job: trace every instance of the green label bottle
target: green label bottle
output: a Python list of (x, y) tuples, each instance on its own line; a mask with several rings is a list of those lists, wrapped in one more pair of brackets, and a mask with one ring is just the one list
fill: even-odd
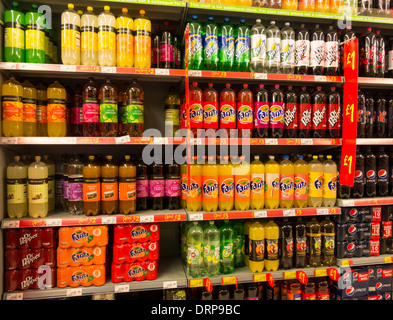
[(5, 11), (4, 22), (5, 20), (4, 47), (4, 56), (5, 62), (25, 62), (25, 17), (23, 13), (19, 10), (17, 2), (12, 2), (12, 8)]
[(209, 21), (205, 28), (204, 47), (204, 63), (207, 70), (218, 70), (219, 55), (218, 30), (217, 26), (213, 20), (213, 16), (208, 18)]
[(37, 11), (39, 5), (33, 4), (31, 11), (27, 12), (25, 17), (26, 25), (25, 38), (26, 48), (26, 62), (31, 63), (45, 63), (45, 18), (42, 14)]
[(203, 29), (201, 25), (198, 21), (196, 14), (191, 18), (193, 19), (189, 24), (189, 62), (188, 60), (190, 70), (201, 70), (203, 61)]
[(234, 66), (235, 40), (234, 34), (234, 30), (233, 26), (229, 22), (229, 18), (224, 18), (224, 23), (221, 27), (219, 31), (220, 44), (219, 59), (219, 69), (222, 71), (232, 71)]

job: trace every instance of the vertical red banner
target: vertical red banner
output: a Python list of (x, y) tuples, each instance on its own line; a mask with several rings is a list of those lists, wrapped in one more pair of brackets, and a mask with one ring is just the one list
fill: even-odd
[(342, 147), (340, 171), (340, 184), (352, 187), (354, 183), (354, 175), (356, 155), (357, 120), (358, 81), (358, 39), (354, 39), (344, 44), (344, 77), (343, 100), (342, 123)]

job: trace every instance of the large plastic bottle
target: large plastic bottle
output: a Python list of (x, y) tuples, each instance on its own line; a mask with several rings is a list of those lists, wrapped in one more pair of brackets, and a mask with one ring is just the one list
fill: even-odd
[(188, 183), (187, 211), (198, 211), (202, 210), (202, 193), (203, 173), (203, 169), (201, 164), (197, 163), (197, 157), (194, 157), (193, 162), (190, 166), (190, 175)]
[(102, 214), (117, 214), (118, 210), (118, 166), (114, 163), (112, 155), (106, 155), (104, 163), (101, 166), (101, 198)]
[(310, 35), (308, 30), (303, 23), (301, 26), (296, 35), (296, 40), (295, 45), (296, 49), (295, 54), (295, 74), (307, 74), (310, 62)]
[(224, 220), (224, 224), (219, 228), (220, 236), (220, 274), (228, 274), (233, 272), (234, 266), (234, 231), (231, 225), (228, 220)]
[(21, 218), (27, 215), (27, 166), (20, 160), (20, 156), (15, 156), (14, 161), (7, 166), (7, 177), (6, 175), (7, 183), (6, 191), (7, 193), (7, 213), (10, 218)]
[(245, 23), (245, 19), (241, 19), (239, 25), (235, 29), (235, 71), (244, 72), (250, 72), (251, 50), (251, 42), (250, 29)]
[(23, 90), (23, 100), (22, 98), (23, 106), (23, 136), (34, 137), (32, 136), (37, 136), (37, 111), (36, 113), (37, 105), (37, 93), (36, 89), (29, 80), (25, 80), (22, 84)]
[(265, 244), (265, 233), (263, 225), (258, 221), (254, 221), (249, 228), (249, 256), (248, 261), (249, 267), (252, 272), (262, 272), (264, 268)]
[(288, 209), (293, 207), (294, 201), (294, 176), (295, 172), (293, 163), (289, 159), (288, 155), (283, 155), (283, 159), (280, 163), (280, 207)]
[(71, 215), (83, 215), (83, 164), (80, 159), (78, 155), (75, 155), (73, 159), (68, 166), (68, 186), (69, 190), (68, 199), (68, 210)]
[(99, 14), (98, 19), (98, 64), (101, 66), (108, 66), (112, 67), (116, 66), (116, 19), (114, 15), (110, 11), (110, 6), (104, 6), (104, 11)]
[(197, 221), (194, 221), (192, 226), (188, 228), (187, 235), (187, 274), (192, 277), (195, 278), (202, 276), (204, 272), (203, 271), (203, 229), (199, 226)]
[(203, 39), (204, 35), (203, 32), (203, 28), (199, 21), (197, 16), (193, 14), (192, 20), (189, 24), (189, 37), (188, 52), (189, 56), (188, 61), (188, 66), (190, 70), (201, 70), (203, 62)]
[(109, 78), (107, 78), (105, 83), (100, 86), (99, 93), (100, 115), (100, 126), (101, 136), (106, 137), (116, 137), (118, 132), (118, 95), (117, 88), (111, 82)]
[(48, 169), (48, 212), (50, 212), (54, 211), (55, 207), (55, 165), (49, 155), (43, 155), (43, 161), (46, 165)]
[(269, 26), (266, 30), (266, 51), (267, 57), (266, 72), (271, 73), (278, 73), (280, 66), (280, 50), (281, 40), (280, 29), (276, 26), (275, 21), (271, 21)]
[(224, 22), (219, 29), (219, 38), (220, 44), (219, 49), (220, 47), (219, 54), (219, 70), (224, 71), (232, 71), (234, 66), (235, 52), (235, 37), (234, 30), (233, 26), (229, 22), (229, 18), (225, 16)]
[(48, 136), (47, 125), (47, 88), (41, 83), (40, 83), (36, 86), (37, 94), (37, 136)]
[(208, 161), (204, 164), (202, 169), (203, 177), (202, 199), (203, 205), (203, 210), (207, 212), (212, 212), (217, 211), (218, 207), (218, 190), (219, 186), (218, 183), (219, 167), (212, 156), (208, 156)]
[(299, 155), (298, 160), (294, 163), (295, 169), (295, 174), (294, 178), (295, 188), (294, 203), (294, 207), (299, 208), (307, 207), (309, 189), (308, 186), (308, 166), (307, 162), (303, 159), (303, 155)]
[(268, 209), (277, 209), (279, 206), (279, 190), (280, 172), (280, 168), (279, 164), (275, 161), (275, 157), (273, 155), (269, 155), (269, 160), (265, 164), (265, 176), (266, 180), (265, 203), (265, 207)]
[(122, 8), (122, 12), (116, 20), (116, 26), (117, 40), (116, 44), (117, 56), (117, 67), (133, 67), (134, 61), (134, 53), (133, 24), (133, 20), (128, 14), (128, 8)]
[(47, 91), (47, 100), (48, 130), (48, 137), (65, 137), (67, 133), (66, 112), (66, 91), (63, 85), (61, 85), (56, 79), (53, 83), (48, 86)]
[(69, 2), (68, 7), (62, 14), (61, 17), (61, 55), (63, 64), (68, 65), (80, 65), (80, 16), (74, 9), (74, 5)]
[(174, 36), (170, 28), (168, 20), (164, 22), (164, 27), (161, 31), (159, 43), (159, 67), (162, 68), (166, 69), (170, 69), (174, 68)]
[(206, 70), (218, 70), (219, 56), (219, 44), (218, 27), (214, 20), (212, 16), (207, 19), (209, 20), (205, 27), (204, 48), (204, 55), (203, 57)]
[(151, 23), (145, 15), (145, 11), (140, 9), (140, 16), (134, 20), (134, 67), (141, 68), (150, 68), (151, 64)]
[(4, 21), (5, 25), (4, 32), (4, 62), (25, 62), (25, 16), (23, 12), (18, 8), (18, 2), (14, 1), (13, 0), (11, 8), (6, 10), (4, 14)]
[(266, 64), (266, 31), (265, 27), (261, 23), (261, 19), (257, 19), (255, 25), (251, 29), (251, 55), (250, 72), (264, 72)]
[(309, 162), (309, 188), (308, 207), (319, 207), (322, 205), (323, 187), (323, 168), (321, 163), (318, 159), (318, 156), (314, 155), (313, 160)]
[(310, 66), (312, 69), (313, 75), (323, 75), (325, 63), (325, 41), (324, 32), (319, 28), (319, 24), (317, 24), (312, 34), (310, 54)]
[(249, 210), (250, 204), (250, 164), (245, 160), (245, 156), (241, 156), (239, 163), (234, 165), (234, 170), (235, 202), (235, 210)]
[(41, 156), (35, 156), (35, 162), (31, 163), (28, 168), (28, 206), (29, 216), (33, 218), (43, 218), (47, 216), (48, 210), (48, 185), (47, 181), (48, 177), (48, 169), (45, 163), (41, 162)]
[(234, 267), (236, 268), (240, 268), (245, 266), (245, 261), (244, 257), (245, 253), (245, 238), (244, 223), (242, 222), (234, 222), (233, 221), (232, 226), (234, 230)]
[(290, 23), (286, 21), (285, 26), (281, 31), (280, 58), (280, 72), (284, 74), (294, 74), (295, 66), (295, 34), (294, 30), (290, 27)]
[(44, 24), (45, 20), (44, 16), (40, 13), (37, 12), (38, 8), (38, 4), (32, 4), (32, 9), (25, 14), (26, 29), (25, 34), (26, 62), (31, 63), (45, 63), (45, 28)]
[(93, 78), (91, 76), (88, 83), (86, 83), (82, 90), (82, 97), (83, 119), (83, 136), (100, 136), (100, 111), (99, 98), (98, 100), (99, 94), (99, 89), (95, 83)]
[(323, 194), (322, 205), (327, 207), (331, 207), (335, 205), (337, 196), (337, 167), (336, 163), (332, 160), (332, 156), (327, 154), (327, 159), (322, 163), (323, 167), (324, 183), (323, 184)]
[(10, 78), (2, 83), (1, 90), (2, 119), (2, 132), (5, 137), (18, 137), (23, 136), (23, 101), (22, 103), (23, 95), (23, 88), (21, 84), (15, 79), (13, 75), (10, 75)]
[(313, 216), (311, 220), (306, 223), (307, 247), (307, 257), (306, 266), (315, 268), (321, 265), (321, 224), (317, 221), (316, 216)]
[(135, 213), (136, 209), (136, 168), (135, 164), (131, 160), (130, 155), (125, 155), (124, 160), (119, 166), (119, 214), (131, 214)]
[(132, 84), (127, 88), (126, 93), (126, 125), (122, 128), (126, 128), (126, 133), (131, 137), (142, 137), (144, 129), (144, 92), (141, 86), (137, 82), (136, 80), (133, 80)]
[(220, 236), (218, 228), (215, 226), (214, 221), (210, 220), (208, 225), (203, 231), (203, 261), (205, 274), (208, 276), (213, 276), (217, 275), (219, 271), (220, 253)]
[(264, 208), (265, 186), (265, 170), (264, 165), (259, 159), (259, 155), (255, 155), (250, 167), (251, 179), (250, 183), (251, 191), (251, 199), (250, 204), (251, 210), (259, 210)]
[(89, 66), (98, 66), (98, 17), (93, 12), (93, 7), (88, 6), (86, 12), (82, 15), (81, 20), (81, 64)]
[(234, 169), (232, 165), (229, 160), (229, 156), (226, 156), (221, 159), (218, 170), (219, 200), (219, 210), (224, 211), (229, 211), (233, 209), (234, 203)]
[(101, 208), (101, 188), (100, 177), (101, 173), (100, 166), (96, 161), (94, 155), (89, 155), (88, 160), (83, 167), (83, 210), (86, 216), (94, 216), (100, 214)]
[(268, 271), (276, 271), (279, 266), (279, 243), (278, 245), (279, 239), (279, 228), (277, 224), (271, 219), (264, 226), (265, 232), (266, 246), (266, 250), (265, 269)]

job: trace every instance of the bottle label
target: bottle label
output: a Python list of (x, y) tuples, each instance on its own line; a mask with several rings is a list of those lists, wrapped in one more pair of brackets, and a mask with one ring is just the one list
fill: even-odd
[(224, 261), (226, 260), (233, 261), (234, 258), (233, 243), (226, 243), (228, 244), (224, 245), (222, 251), (221, 250), (222, 256), (222, 260)]
[(116, 30), (117, 34), (116, 37), (116, 41), (117, 53), (121, 55), (125, 54), (126, 55), (130, 55), (132, 56), (134, 52), (133, 45), (133, 32), (131, 28), (124, 27), (126, 28), (119, 28)]
[(251, 191), (251, 198), (254, 199), (264, 199), (265, 185), (264, 177), (264, 173), (252, 173), (251, 176), (251, 181), (250, 185)]
[(326, 234), (322, 233), (323, 243), (323, 254), (330, 257), (334, 256), (335, 244), (335, 235), (333, 234)]
[(323, 293), (321, 292), (317, 292), (317, 300), (330, 300), (330, 296), (329, 292)]
[(26, 50), (36, 50), (45, 51), (45, 37), (44, 28), (45, 27), (34, 24), (30, 24), (32, 25), (26, 25), (25, 37), (26, 43)]
[(122, 123), (130, 123), (143, 124), (144, 122), (144, 105), (142, 104), (130, 104), (132, 105), (127, 105), (125, 109), (126, 113), (126, 117), (125, 119), (126, 121)]
[(389, 50), (391, 51), (388, 51), (388, 70), (393, 70), (393, 50)]
[(149, 180), (143, 180), (137, 179), (136, 184), (136, 192), (137, 198), (144, 198), (149, 196)]
[(281, 39), (279, 38), (267, 38), (267, 62), (268, 66), (273, 65), (279, 64), (280, 60), (280, 49)]
[(187, 202), (198, 202), (202, 201), (202, 176), (191, 176), (190, 179), (188, 189), (188, 195)]
[(116, 51), (116, 30), (114, 27), (107, 25), (100, 25), (98, 31), (98, 51)]
[(218, 54), (219, 49), (218, 42), (218, 38), (216, 34), (207, 33), (205, 34), (204, 47), (204, 59), (205, 63), (218, 62), (219, 59)]
[(305, 237), (297, 237), (296, 240), (296, 255), (299, 256), (305, 256), (307, 251), (307, 238)]
[(366, 48), (362, 47), (361, 50), (360, 54), (361, 56), (361, 62), (365, 65), (372, 65), (375, 60), (376, 62), (376, 46), (374, 45), (372, 46), (368, 46), (368, 48)]
[(312, 107), (312, 129), (325, 129), (326, 127), (326, 104), (313, 104)]
[(163, 179), (161, 180), (150, 180), (149, 192), (149, 196), (152, 197), (164, 197), (165, 195), (165, 180)]
[(193, 60), (202, 60), (202, 54), (203, 48), (202, 37), (201, 33), (196, 33), (190, 32), (189, 35), (189, 49), (190, 59)]
[(218, 242), (215, 243), (211, 242), (209, 244), (204, 246), (204, 256), (203, 258), (205, 262), (209, 263), (218, 264), (220, 259), (220, 243)]
[(100, 201), (101, 190), (101, 186), (99, 178), (84, 178), (83, 181), (83, 201), (86, 202), (95, 202)]
[(295, 48), (295, 41), (290, 39), (285, 39), (283, 40), (282, 40), (280, 45), (281, 49), (281, 56), (280, 63), (281, 61), (281, 66), (294, 67), (295, 65), (295, 58), (294, 54)]
[(136, 200), (136, 178), (134, 177), (119, 177), (119, 200), (122, 201), (129, 201)]
[(302, 298), (301, 291), (288, 290), (287, 293), (287, 300), (302, 300)]
[(81, 51), (90, 51), (97, 52), (98, 50), (98, 28), (96, 28), (92, 26), (82, 26), (81, 29)]
[(180, 109), (180, 117), (181, 115), (180, 122), (180, 128), (182, 129), (186, 129), (187, 127), (188, 120), (187, 119), (187, 113), (185, 104), (181, 104)]
[(266, 35), (264, 34), (253, 34), (251, 37), (251, 61), (255, 63), (260, 63), (265, 66), (266, 60)]
[(323, 172), (309, 172), (309, 197), (322, 197), (323, 185), (323, 180), (324, 182), (323, 176)]
[(220, 128), (233, 129), (237, 128), (236, 127), (236, 102), (220, 102)]
[(190, 124), (191, 128), (203, 128), (203, 110), (202, 101), (197, 101), (191, 100), (190, 103), (189, 114), (190, 112)]
[(100, 105), (98, 104), (92, 104), (88, 103), (90, 104), (83, 104), (83, 122), (86, 123), (99, 123), (100, 121)]
[(269, 113), (270, 119), (270, 127), (273, 128), (284, 128), (284, 103), (282, 102), (271, 102), (270, 105), (270, 115)]
[(325, 49), (325, 42), (321, 40), (315, 40), (311, 42), (310, 65), (312, 67), (324, 67)]
[(376, 115), (376, 120), (377, 124), (380, 123), (385, 124), (387, 120), (387, 112), (385, 111), (379, 110)]
[(254, 105), (254, 127), (257, 128), (269, 128), (269, 103), (267, 102), (255, 102)]
[(193, 245), (188, 245), (187, 259), (187, 263), (190, 264), (198, 264), (203, 262), (203, 258), (201, 253), (202, 251), (202, 244), (195, 244)]
[(311, 293), (306, 293), (305, 291), (302, 295), (302, 300), (316, 300), (316, 294), (315, 292)]
[(168, 197), (180, 197), (181, 195), (181, 182), (180, 178), (178, 179), (169, 179), (165, 180), (165, 196)]
[(118, 106), (116, 102), (114, 101), (109, 100), (105, 100), (100, 103), (100, 122), (103, 123), (117, 123), (118, 121)]
[(324, 174), (323, 185), (323, 197), (325, 198), (334, 199), (336, 198), (337, 188), (337, 181), (338, 183), (337, 173), (329, 173), (325, 172)]
[(37, 100), (37, 107), (36, 111), (37, 123), (41, 123), (46, 124), (47, 122), (47, 102), (42, 100)]
[(285, 127), (287, 129), (297, 129), (298, 125), (298, 121), (297, 112), (298, 107), (297, 103), (286, 103), (285, 106), (285, 113), (284, 117)]
[(235, 195), (235, 199), (240, 200), (238, 201), (246, 200), (250, 198), (250, 180), (245, 176), (241, 176), (239, 177), (235, 176), (235, 188), (236, 192)]
[(66, 123), (66, 112), (67, 114), (66, 101), (63, 99), (48, 99), (47, 109), (48, 119), (48, 123)]
[(73, 124), (83, 124), (83, 108), (79, 107), (72, 107), (70, 111), (70, 123)]
[(308, 67), (310, 63), (310, 41), (308, 40), (297, 40), (296, 43), (295, 61), (295, 65), (299, 67), (303, 66)]
[(218, 196), (218, 181), (215, 179), (211, 177), (206, 176), (204, 180), (203, 187), (203, 202), (209, 203), (213, 203), (217, 202)]
[(311, 127), (311, 104), (307, 103), (300, 103), (299, 106), (299, 121), (298, 126), (299, 124), (299, 129), (310, 129)]
[(222, 62), (233, 61), (234, 57), (235, 49), (235, 38), (231, 35), (222, 35), (221, 38), (221, 59), (220, 59)]
[(118, 182), (117, 177), (112, 177), (114, 178), (101, 178), (101, 200), (104, 201), (113, 201), (118, 200)]
[(237, 105), (237, 128), (240, 129), (252, 129), (253, 127), (253, 103), (251, 102), (238, 102)]
[(63, 197), (64, 199), (68, 199), (68, 194), (69, 190), (68, 185), (68, 178), (67, 176), (63, 176), (63, 189), (62, 187), (63, 193)]
[(235, 60), (241, 62), (249, 62), (250, 60), (250, 56), (251, 40), (249, 36), (240, 36), (235, 39)]
[(2, 96), (2, 111), (3, 121), (17, 121), (22, 122), (23, 120), (23, 106), (22, 97), (16, 96)]
[(25, 32), (24, 27), (22, 24), (13, 22), (6, 22), (5, 24), (4, 43), (4, 47), (7, 48), (12, 48), (25, 49)]
[(278, 239), (266, 239), (266, 246), (267, 256), (267, 260), (277, 260), (278, 258)]
[(37, 108), (36, 101), (37, 100), (28, 98), (24, 98), (22, 99), (23, 105), (23, 121), (25, 122), (34, 123), (37, 121), (37, 117), (36, 114), (37, 114), (36, 110)]
[(48, 184), (46, 179), (28, 179), (28, 195), (29, 203), (37, 204), (41, 204), (47, 202), (48, 202)]
[(66, 49), (79, 50), (80, 46), (80, 28), (78, 25), (66, 23), (61, 25), (61, 45), (62, 49)]
[(10, 204), (16, 204), (25, 203), (27, 200), (27, 178), (23, 179), (7, 179), (7, 203)]
[(187, 200), (188, 194), (188, 175), (186, 174), (181, 174), (181, 199), (183, 200)]
[(293, 256), (293, 239), (291, 238), (287, 238), (283, 239), (283, 256), (288, 258), (292, 258)]
[(249, 239), (249, 260), (255, 262), (257, 262), (264, 261), (265, 249), (265, 240), (255, 240)]
[(307, 234), (307, 235), (309, 242), (307, 248), (312, 256), (320, 256), (321, 252), (321, 234)]
[(270, 198), (271, 199), (279, 199), (279, 189), (280, 181), (279, 174), (277, 173), (266, 173), (266, 191), (265, 195), (266, 199)]
[(340, 119), (341, 111), (340, 104), (329, 104), (328, 107), (328, 116), (327, 127), (329, 130), (340, 129), (341, 127)]
[(282, 175), (280, 178), (280, 199), (283, 200), (293, 200), (294, 196), (294, 176), (292, 175)]
[(69, 178), (68, 186), (69, 190), (68, 200), (71, 201), (83, 201), (83, 177), (80, 177), (76, 178)]
[(327, 41), (329, 42), (325, 42), (325, 67), (327, 67), (338, 68), (339, 62), (339, 43), (335, 41)]
[(169, 108), (165, 110), (165, 125), (168, 126), (179, 126), (180, 124), (180, 110), (175, 108)]
[(159, 50), (159, 62), (172, 62), (174, 61), (173, 50), (173, 45), (167, 44), (161, 44)]
[[(151, 52), (151, 32), (148, 30), (135, 30), (134, 33), (134, 54), (136, 55), (140, 55), (147, 54)], [(136, 66), (135, 63), (134, 66)]]
[(214, 101), (216, 102), (204, 102), (204, 106), (203, 107), (204, 111), (203, 116), (203, 126), (206, 130), (207, 129), (211, 128), (216, 129), (218, 128), (218, 102)]
[(219, 201), (225, 202), (232, 201), (233, 201), (234, 193), (234, 180), (232, 175), (221, 175), (219, 176), (220, 182), (219, 197)]
[(295, 199), (300, 200), (307, 200), (308, 198), (308, 175), (306, 174), (295, 174), (294, 182), (295, 186), (295, 191), (294, 193)]

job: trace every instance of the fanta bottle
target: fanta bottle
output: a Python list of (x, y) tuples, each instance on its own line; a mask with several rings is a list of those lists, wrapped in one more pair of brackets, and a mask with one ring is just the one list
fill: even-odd
[(198, 130), (203, 128), (203, 94), (202, 90), (198, 87), (198, 83), (193, 82), (191, 87), (189, 91), (189, 115), (188, 119), (190, 119), (190, 127), (194, 137), (197, 138), (197, 134)]
[(134, 20), (134, 67), (141, 68), (150, 68), (151, 64), (151, 22), (146, 18), (144, 10), (140, 10), (140, 16)]
[[(235, 91), (231, 88), (229, 83), (225, 84), (225, 88), (221, 91), (220, 96), (220, 131), (226, 130), (227, 134), (227, 138), (231, 137), (231, 131), (236, 131), (230, 129), (236, 129), (236, 95)], [(223, 138), (225, 137), (220, 137)]]
[(312, 160), (309, 164), (309, 188), (308, 207), (319, 207), (322, 205), (323, 187), (323, 168), (321, 163), (318, 159), (318, 155), (314, 155)]
[(315, 3), (315, 7), (314, 11), (317, 12), (324, 12), (328, 13), (329, 11), (329, 0), (316, 0)]
[(207, 129), (206, 136), (210, 136), (209, 132), (213, 131), (214, 134), (218, 127), (218, 94), (217, 90), (213, 88), (213, 84), (209, 83), (207, 88), (203, 92), (203, 129)]
[(133, 67), (134, 59), (134, 51), (133, 44), (134, 46), (133, 31), (133, 20), (128, 14), (128, 8), (122, 8), (122, 13), (116, 20), (117, 42), (116, 40), (117, 54), (117, 66), (122, 67)]
[(279, 193), (280, 171), (280, 167), (278, 163), (274, 159), (276, 158), (272, 155), (269, 155), (269, 160), (265, 164), (265, 179), (266, 183), (265, 192), (265, 207), (269, 209), (277, 209), (279, 206)]
[(336, 201), (337, 193), (337, 167), (336, 163), (332, 160), (332, 156), (327, 154), (327, 159), (323, 163), (323, 170), (324, 178), (323, 176), (324, 181), (323, 188), (323, 196), (322, 205), (327, 207), (331, 207), (335, 205)]
[(186, 208), (187, 207), (188, 189), (188, 167), (187, 163), (185, 163), (181, 165), (181, 200), (180, 204), (182, 208)]
[(217, 211), (218, 207), (218, 185), (219, 167), (215, 160), (213, 156), (208, 156), (208, 162), (203, 165), (203, 210), (209, 212)]
[(264, 225), (265, 232), (266, 246), (266, 250), (265, 269), (268, 271), (276, 271), (279, 266), (278, 244), (279, 238), (279, 228), (277, 224), (272, 220)]
[(307, 207), (309, 187), (308, 189), (308, 166), (307, 162), (303, 159), (303, 155), (299, 155), (298, 160), (294, 163), (295, 169), (295, 188), (294, 207), (300, 208)]
[(265, 181), (264, 164), (259, 160), (259, 156), (255, 154), (254, 160), (251, 164), (250, 168), (251, 178), (250, 186), (251, 190), (250, 200), (251, 210), (259, 210), (264, 208), (265, 186)]
[(241, 156), (239, 163), (235, 165), (234, 170), (235, 197), (235, 210), (249, 210), (250, 204), (250, 164), (245, 161), (245, 156)]
[(250, 246), (250, 242), (249, 233), (251, 225), (256, 221), (252, 219), (248, 220), (247, 220), (244, 225), (245, 243), (245, 258), (244, 256), (245, 265), (249, 265), (249, 260)]
[(238, 134), (239, 138), (252, 138), (253, 120), (253, 95), (252, 91), (248, 88), (248, 84), (243, 84), (243, 88), (238, 92), (237, 99), (237, 122)]
[(226, 156), (221, 159), (218, 170), (219, 176), (218, 175), (219, 197), (219, 210), (224, 211), (229, 211), (233, 209), (234, 203), (234, 169), (232, 163), (229, 162), (229, 156)]
[(194, 155), (193, 162), (190, 166), (190, 172), (188, 186), (187, 211), (202, 211), (202, 188), (203, 172), (203, 168), (202, 164), (197, 163), (197, 157)]
[(283, 155), (283, 161), (280, 162), (280, 208), (292, 208), (294, 204), (294, 176), (295, 172), (293, 163), (289, 159), (288, 155)]
[(249, 262), (249, 267), (252, 272), (262, 272), (264, 268), (265, 242), (265, 231), (263, 225), (258, 221), (254, 221), (249, 228), (249, 254), (248, 258)]

